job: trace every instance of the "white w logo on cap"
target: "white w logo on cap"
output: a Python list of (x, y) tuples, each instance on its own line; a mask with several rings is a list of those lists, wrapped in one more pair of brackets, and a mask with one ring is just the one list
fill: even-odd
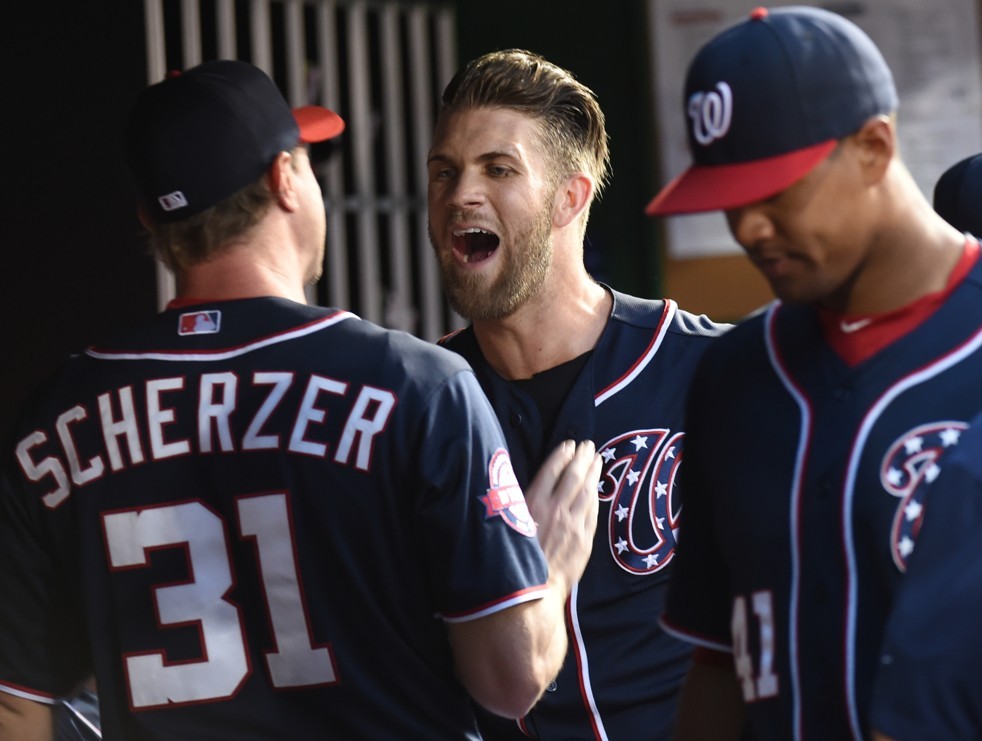
[(732, 116), (732, 90), (726, 82), (718, 82), (715, 91), (707, 92), (697, 92), (690, 97), (687, 111), (692, 123), (692, 130), (693, 136), (698, 143), (704, 146), (711, 144), (714, 140), (722, 138), (728, 131)]

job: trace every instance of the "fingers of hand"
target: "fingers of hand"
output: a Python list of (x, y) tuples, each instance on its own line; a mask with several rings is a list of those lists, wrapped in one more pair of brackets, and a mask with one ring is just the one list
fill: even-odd
[(565, 508), (568, 512), (569, 518), (567, 526), (582, 531), (581, 538), (591, 542), (596, 529), (599, 503), (598, 490), (599, 478), (603, 461), (595, 452), (594, 444), (589, 440), (577, 446), (576, 455), (564, 473), (559, 489), (553, 497), (561, 499), (557, 506)]
[(526, 501), (535, 518), (537, 509), (551, 506), (550, 502), (555, 488), (564, 472), (572, 459), (575, 452), (575, 444), (568, 439), (555, 448), (542, 465), (525, 493)]
[[(603, 460), (596, 455), (594, 442), (585, 441), (577, 445), (572, 458), (557, 483), (550, 501), (549, 513), (544, 517), (547, 544), (542, 548), (550, 557), (550, 568), (560, 569), (569, 584), (579, 580), (589, 559), (597, 526), (599, 501), (598, 494), (598, 483)], [(543, 538), (540, 530), (540, 544)]]
[(584, 481), (584, 495), (580, 500), (584, 505), (583, 515), (586, 527), (590, 530), (591, 538), (596, 529), (599, 506), (599, 483), (603, 462), (601, 456), (594, 454)]
[[(599, 476), (599, 470), (594, 476), (595, 445), (590, 439), (578, 444), (571, 460), (562, 474), (553, 491), (553, 498), (558, 498), (560, 504), (564, 503), (571, 508), (571, 512), (576, 513), (584, 506), (589, 506), (585, 499), (595, 499), (596, 490)], [(584, 490), (591, 487), (592, 480), (592, 497), (584, 497)]]
[[(539, 540), (547, 550), (552, 550), (582, 553), (584, 548), (589, 549), (597, 524), (598, 497), (597, 490), (602, 461), (595, 453), (594, 443), (590, 440), (579, 443), (570, 454), (571, 445), (562, 453), (555, 453), (537, 476), (527, 500), (532, 515), (538, 524)], [(566, 458), (565, 466), (558, 469), (548, 464), (561, 465)]]

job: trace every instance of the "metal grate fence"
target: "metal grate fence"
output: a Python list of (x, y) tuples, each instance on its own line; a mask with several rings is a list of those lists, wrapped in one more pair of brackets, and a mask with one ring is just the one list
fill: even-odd
[[(307, 293), (310, 302), (350, 309), (366, 319), (433, 341), (462, 323), (443, 300), (436, 264), (426, 234), (426, 156), (439, 96), (456, 67), (454, 8), (446, 4), (376, 0), (145, 0), (148, 82), (160, 81), (168, 70), (186, 68), (212, 58), (242, 59), (257, 65), (273, 77), (292, 105), (321, 104), (340, 112), (348, 127), (319, 169), (328, 217), (328, 240), (324, 278)], [(173, 276), (161, 265), (158, 269), (158, 302), (162, 307), (174, 294)]]

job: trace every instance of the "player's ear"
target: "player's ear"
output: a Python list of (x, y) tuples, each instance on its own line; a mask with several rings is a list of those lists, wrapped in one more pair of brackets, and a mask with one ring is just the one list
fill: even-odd
[(868, 119), (861, 129), (851, 137), (856, 145), (864, 180), (868, 184), (874, 184), (881, 181), (897, 151), (897, 140), (893, 117), (883, 115), (879, 115)]
[(277, 156), (267, 171), (266, 175), (268, 186), (282, 208), (288, 211), (295, 211), (299, 206), (299, 200), (297, 190), (297, 179), (293, 161), (293, 154), (283, 150)]
[(584, 172), (576, 172), (568, 177), (559, 184), (555, 199), (555, 206), (553, 212), (553, 224), (557, 227), (565, 227), (573, 222), (589, 207), (594, 191), (594, 180)]
[(143, 227), (148, 231), (153, 231), (154, 225), (152, 220), (145, 206), (140, 202), (137, 207), (137, 217)]

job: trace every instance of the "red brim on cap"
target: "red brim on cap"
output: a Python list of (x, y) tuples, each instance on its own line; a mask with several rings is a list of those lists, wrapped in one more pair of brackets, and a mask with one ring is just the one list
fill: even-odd
[(666, 186), (646, 207), (645, 212), (648, 216), (694, 213), (738, 208), (769, 198), (794, 184), (828, 156), (838, 144), (837, 140), (829, 140), (807, 148), (768, 158), (741, 163), (710, 166), (692, 166)]
[(345, 127), (345, 123), (339, 115), (323, 107), (311, 105), (293, 109), (293, 114), (300, 131), (300, 141), (306, 143), (321, 142), (332, 138), (342, 133)]

